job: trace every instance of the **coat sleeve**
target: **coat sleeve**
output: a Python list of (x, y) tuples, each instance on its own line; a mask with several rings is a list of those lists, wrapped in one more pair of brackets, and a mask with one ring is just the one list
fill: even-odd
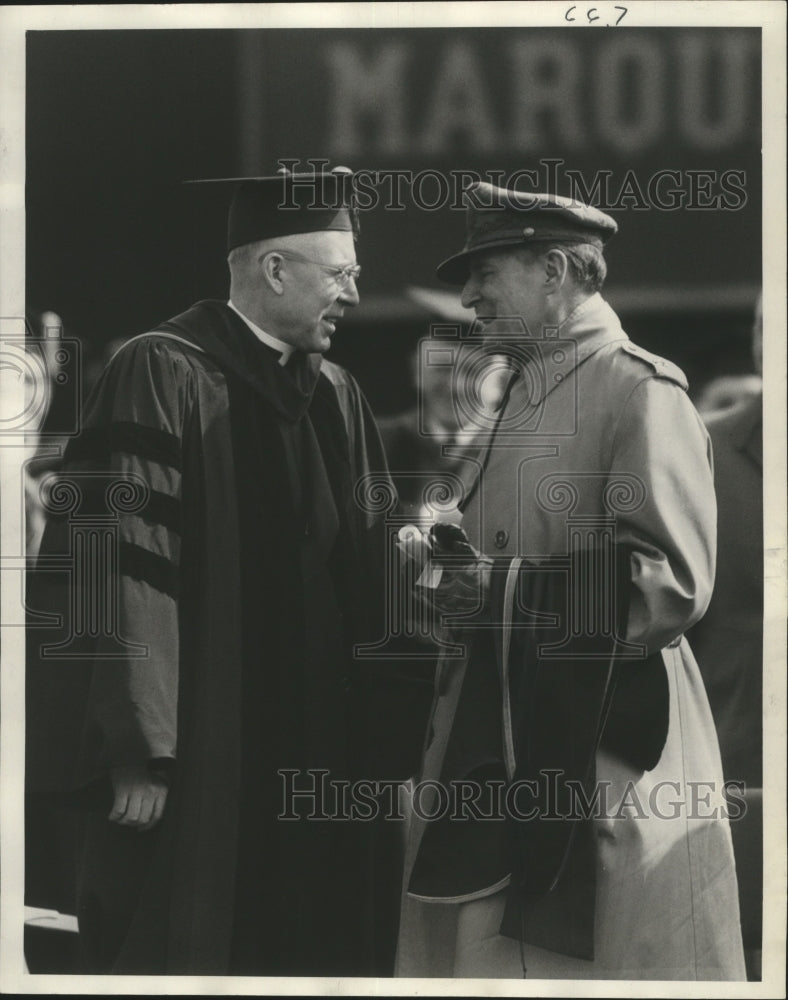
[(631, 579), (627, 640), (646, 646), (649, 654), (657, 652), (679, 637), (703, 615), (710, 599), (714, 579), (716, 548), (716, 507), (709, 436), (684, 390), (670, 379), (657, 377), (644, 379), (634, 387), (622, 410), (612, 443), (611, 482), (617, 474), (638, 477), (643, 498), (635, 509), (617, 513), (617, 541), (630, 547)]
[[(80, 505), (64, 519), (51, 519), (42, 551), (67, 553), (74, 569), (68, 574), (50, 574), (61, 578), (60, 606), (66, 643), (49, 655), (49, 676), (58, 671), (53, 691), (66, 692), (80, 721), (73, 723), (76, 761), (64, 762), (66, 787), (86, 787), (117, 765), (176, 758), (179, 633), (178, 610), (183, 430), (191, 402), (194, 375), (184, 352), (150, 336), (122, 349), (105, 371), (85, 409), (81, 432), (68, 447), (59, 483), (72, 485)], [(88, 531), (91, 521), (103, 518), (105, 528), (100, 537)]]
[(107, 767), (157, 758), (175, 758), (177, 741), (177, 701), (179, 646), (178, 612), (183, 428), (191, 389), (191, 370), (181, 350), (150, 338), (126, 349), (114, 399), (110, 430), (110, 471), (120, 479), (131, 475), (147, 487), (147, 498), (138, 511), (118, 514), (119, 551), (117, 583), (119, 632), (125, 641), (142, 646), (142, 656), (100, 666), (93, 674), (90, 721), (99, 735), (97, 762)]

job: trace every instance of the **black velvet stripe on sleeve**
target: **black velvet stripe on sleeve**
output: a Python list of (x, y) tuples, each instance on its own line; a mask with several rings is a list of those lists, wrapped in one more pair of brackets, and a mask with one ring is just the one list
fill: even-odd
[(147, 583), (153, 588), (174, 598), (178, 598), (179, 588), (179, 568), (169, 560), (136, 544), (122, 541), (119, 548), (120, 573)]
[(147, 523), (160, 525), (177, 534), (181, 534), (181, 504), (179, 499), (159, 491), (151, 491), (146, 504), (139, 514)]
[[(180, 499), (160, 491), (150, 490), (144, 502), (140, 507), (126, 512), (141, 517), (147, 525), (160, 525), (176, 535), (181, 535), (182, 512)], [(80, 498), (79, 516), (83, 523), (91, 516), (106, 521), (108, 513), (113, 515), (113, 520), (117, 519), (119, 511), (109, 505), (107, 490), (111, 477), (107, 474), (96, 476), (95, 480), (87, 479), (79, 481)], [(70, 510), (53, 510), (48, 512), (48, 518), (52, 521), (65, 522), (73, 516)], [(118, 476), (117, 483), (121, 484), (124, 480), (122, 476)], [(68, 475), (61, 477), (67, 481)]]
[(80, 435), (69, 442), (65, 457), (66, 462), (90, 460), (108, 464), (111, 452), (122, 452), (130, 454), (171, 467), (177, 471), (181, 471), (181, 450), (179, 438), (161, 429), (148, 427), (129, 421), (115, 421), (107, 428), (88, 428), (83, 430)]

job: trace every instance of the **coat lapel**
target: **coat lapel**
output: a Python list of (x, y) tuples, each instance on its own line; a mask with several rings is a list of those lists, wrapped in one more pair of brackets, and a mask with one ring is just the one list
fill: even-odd
[(543, 402), (550, 393), (560, 385), (586, 360), (599, 350), (614, 342), (629, 341), (615, 313), (599, 294), (595, 294), (575, 309), (557, 330), (557, 336), (544, 339), (528, 338), (519, 343), (520, 357), (513, 360), (516, 366), (500, 403), (494, 427), (478, 436), (471, 447), (465, 450), (466, 465), (461, 473), (465, 491), (460, 507), (464, 510), (477, 489), (499, 431), (507, 421), (517, 420), (516, 429), (525, 433), (538, 431)]
[[(480, 431), (472, 443), (457, 451), (456, 455), (464, 460), (458, 472), (464, 488), (459, 505), (460, 510), (464, 510), (479, 486), (482, 474), (487, 465), (498, 430), (507, 410), (508, 401), (515, 386), (522, 377), (521, 371), (513, 371), (496, 411), (495, 421), (491, 428)], [(450, 457), (454, 457), (450, 451)]]
[(563, 323), (553, 331), (555, 335), (532, 339), (522, 342), (521, 376), (508, 401), (509, 409), (519, 414), (518, 425), (524, 430), (538, 430), (538, 421), (544, 399), (567, 380), (582, 363), (602, 348), (617, 341), (629, 341), (615, 313), (599, 294), (595, 294), (577, 307)]

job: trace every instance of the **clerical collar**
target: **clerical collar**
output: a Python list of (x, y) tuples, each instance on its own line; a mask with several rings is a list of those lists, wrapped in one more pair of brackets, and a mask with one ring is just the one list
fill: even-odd
[(268, 346), (281, 353), (278, 363), (282, 366), (286, 365), (295, 350), (293, 346), (282, 341), (267, 333), (254, 323), (237, 308), (230, 299), (227, 304), (247, 325), (259, 340)]

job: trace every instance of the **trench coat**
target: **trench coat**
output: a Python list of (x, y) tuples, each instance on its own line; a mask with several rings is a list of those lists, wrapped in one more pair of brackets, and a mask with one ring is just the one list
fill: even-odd
[[(504, 919), (499, 934), (522, 939), (531, 975), (563, 978), (744, 979), (735, 871), (729, 823), (722, 809), (723, 795), (719, 747), (703, 683), (684, 633), (706, 610), (714, 579), (716, 515), (709, 436), (686, 395), (687, 383), (678, 367), (631, 344), (610, 306), (597, 294), (582, 303), (560, 328), (508, 348), (523, 360), (495, 423), (470, 455), (462, 503), (463, 525), (472, 544), (504, 565), (563, 556), (591, 525), (607, 524), (628, 561), (626, 633), (620, 639), (641, 648), (641, 656), (620, 666), (621, 695), (615, 738), (605, 739), (604, 714), (588, 747), (598, 786), (605, 786), (609, 804), (574, 841), (541, 895), (518, 901), (516, 880), (500, 866), (478, 864), (495, 881), (471, 891), (449, 872), (442, 888), (429, 888), (423, 865), (430, 824), (415, 816), (410, 827), (397, 974), (520, 976), (520, 963), (480, 965), (474, 972), (457, 972), (465, 943), (448, 926), (464, 925), (456, 910), (504, 893), (508, 911), (519, 906), (523, 922)], [(445, 760), (467, 734), (457, 733), (458, 706), (479, 637), (465, 629), (466, 655), (443, 655), (419, 780), (445, 781)], [(499, 706), (503, 757), (510, 780), (529, 734), (511, 732), (511, 720), (521, 707), (512, 701), (513, 684), (488, 687)], [(487, 647), (488, 672), (504, 679), (518, 670), (499, 643), (494, 656)], [(551, 705), (531, 706), (531, 725), (549, 732)], [(683, 806), (667, 810), (659, 795), (666, 789)], [(539, 855), (532, 859), (531, 879), (541, 879)], [(506, 621), (506, 607), (492, 608), (493, 621)], [(514, 599), (498, 587), (491, 603)], [(423, 942), (442, 939), (428, 959)], [(650, 734), (642, 747), (641, 730)]]

